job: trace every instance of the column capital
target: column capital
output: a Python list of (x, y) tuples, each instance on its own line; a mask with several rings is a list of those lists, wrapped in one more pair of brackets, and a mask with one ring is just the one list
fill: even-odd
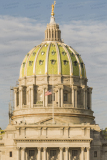
[(25, 147), (21, 147), (22, 150), (25, 150), (27, 148)]
[(16, 147), (16, 150), (20, 150), (20, 147)]
[(63, 150), (64, 147), (59, 147), (60, 150)]
[(65, 150), (68, 151), (69, 147), (65, 147)]
[(41, 151), (41, 147), (37, 147), (38, 151)]
[(81, 147), (82, 152), (85, 148), (86, 147)]
[(47, 147), (43, 147), (43, 151), (46, 151), (47, 149)]
[(86, 148), (89, 152), (90, 148), (90, 147), (86, 147)]
[(78, 90), (78, 86), (72, 86), (71, 88), (74, 90)]

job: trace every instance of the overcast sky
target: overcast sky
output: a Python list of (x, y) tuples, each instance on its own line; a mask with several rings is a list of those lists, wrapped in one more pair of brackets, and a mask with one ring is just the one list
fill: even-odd
[[(107, 52), (107, 1), (105, 0), (68, 0), (67, 1), (57, 0), (55, 8), (55, 17), (56, 23), (58, 23), (60, 27), (62, 37), (65, 43), (73, 47), (81, 56), (85, 64), (86, 68), (87, 75), (88, 81), (88, 86), (93, 87), (92, 100), (92, 105), (94, 112), (96, 123), (100, 125), (101, 129), (107, 127)], [(8, 106), (10, 98), (10, 86), (15, 86), (19, 76), (19, 72), (22, 61), (27, 52), (40, 43), (44, 38), (44, 32), (46, 28), (47, 23), (49, 23), (51, 14), (51, 6), (54, 1), (50, 0), (28, 0), (21, 0), (19, 3), (19, 0), (0, 0), (0, 61), (0, 123), (0, 127), (5, 129), (8, 123)]]

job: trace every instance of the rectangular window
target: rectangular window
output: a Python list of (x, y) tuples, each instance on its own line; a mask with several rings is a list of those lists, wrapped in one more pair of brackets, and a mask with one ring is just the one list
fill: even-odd
[(67, 101), (67, 93), (64, 93), (64, 101)]
[(12, 152), (11, 153), (10, 151), (9, 156), (12, 157)]
[(29, 157), (34, 156), (35, 152), (35, 150), (29, 150), (29, 156), (31, 156)]
[(76, 150), (72, 150), (72, 156), (77, 156), (78, 155), (78, 151)]
[(97, 157), (97, 151), (94, 151), (94, 157)]
[(56, 156), (56, 150), (50, 150), (50, 156), (51, 158)]

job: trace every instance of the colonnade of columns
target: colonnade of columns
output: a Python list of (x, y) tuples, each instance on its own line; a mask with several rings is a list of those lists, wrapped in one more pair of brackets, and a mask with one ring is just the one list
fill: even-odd
[[(91, 102), (92, 88), (88, 88), (88, 89), (85, 87), (82, 88), (83, 94), (83, 108), (86, 109), (87, 109), (87, 106), (90, 110), (91, 108)], [(33, 108), (34, 102), (34, 87), (33, 85), (26, 88), (26, 104), (30, 106), (30, 108)], [(78, 88), (77, 86), (72, 86), (71, 88), (72, 92), (71, 97), (71, 103), (73, 108), (77, 108), (78, 107), (77, 104)], [(63, 85), (59, 85), (56, 92), (56, 89), (55, 91), (55, 101), (57, 97), (56, 96), (57, 94), (56, 93), (58, 92), (58, 107), (63, 107), (63, 93), (64, 87)], [(46, 85), (42, 87), (42, 91), (43, 103), (43, 107), (47, 107), (48, 105), (48, 96), (45, 96), (45, 92), (48, 91), (48, 86)], [(19, 87), (19, 104), (20, 108), (22, 108), (23, 102), (23, 87), (21, 87), (23, 86)], [(15, 109), (17, 106), (17, 89), (14, 89), (15, 101)], [(87, 91), (88, 93), (89, 96), (87, 97)], [(88, 106), (87, 104), (87, 100), (88, 98)]]
[[(22, 148), (20, 147), (15, 148), (17, 149), (17, 160), (20, 160), (20, 157), (22, 158), (21, 159), (26, 160), (26, 156), (27, 158), (26, 153), (26, 148), (24, 147)], [(80, 160), (90, 160), (90, 148), (88, 147), (86, 147), (87, 153), (86, 159), (85, 156), (84, 149), (86, 148), (82, 147), (79, 149), (81, 149)], [(60, 160), (63, 160), (63, 156), (64, 158), (63, 153), (64, 148), (65, 148), (66, 156), (65, 154), (66, 158), (65, 156), (66, 160), (69, 160), (69, 155), (70, 151), (68, 150), (71, 148), (67, 147), (61, 147), (59, 148), (60, 152)], [(41, 160), (41, 150), (42, 148), (40, 147), (38, 147), (37, 150), (38, 154), (37, 152), (37, 160)], [(47, 147), (43, 147), (43, 151), (44, 153), (43, 152), (44, 156), (44, 159), (42, 160), (47, 160), (48, 159), (47, 156)], [(71, 152), (71, 158), (73, 156), (72, 153), (72, 149)], [(22, 152), (19, 151), (23, 150), (22, 151)], [(21, 152), (21, 155), (20, 154)]]

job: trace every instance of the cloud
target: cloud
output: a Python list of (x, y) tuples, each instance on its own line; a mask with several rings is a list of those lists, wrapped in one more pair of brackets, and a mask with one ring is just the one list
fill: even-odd
[[(93, 93), (92, 95), (94, 115), (96, 116), (96, 122), (103, 128), (107, 127), (107, 123), (105, 118), (106, 118), (107, 95), (107, 84), (106, 86), (107, 78), (107, 56), (106, 52), (107, 48), (107, 35), (106, 37), (107, 29), (107, 21), (100, 22), (95, 21), (73, 21), (66, 24), (64, 22), (60, 26), (61, 32), (65, 43), (73, 47), (81, 56), (85, 64), (87, 73), (88, 81), (89, 79), (88, 85), (93, 87)], [(8, 120), (7, 114), (8, 112), (8, 105), (10, 97), (9, 88), (11, 86), (15, 86), (16, 81), (18, 80), (19, 74), (20, 66), (24, 57), (30, 49), (31, 49), (36, 45), (40, 44), (44, 38), (45, 34), (44, 32), (46, 28), (46, 24), (42, 23), (37, 23), (37, 21), (33, 19), (18, 17), (4, 16), (0, 16), (0, 55), (1, 59), (0, 66), (0, 96), (1, 94), (0, 101), (0, 114), (1, 118), (0, 125), (3, 129), (6, 127)]]

